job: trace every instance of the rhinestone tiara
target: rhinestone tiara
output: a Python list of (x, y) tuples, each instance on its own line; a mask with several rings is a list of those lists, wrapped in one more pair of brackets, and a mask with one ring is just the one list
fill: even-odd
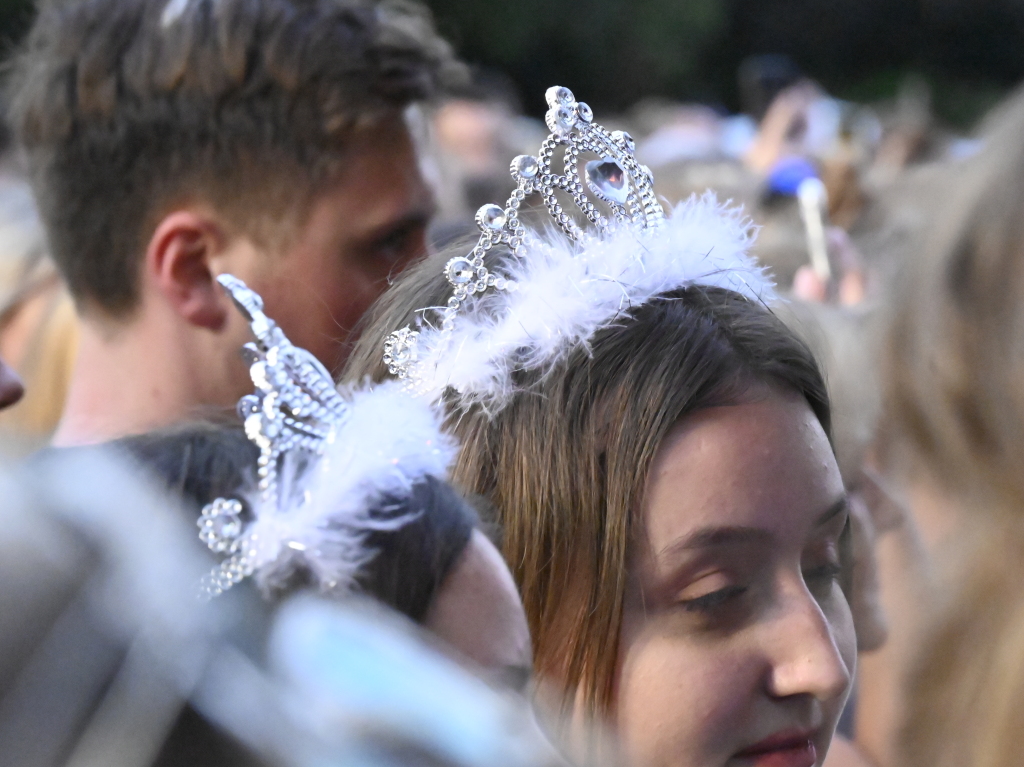
[(295, 566), (302, 564), (322, 590), (341, 594), (357, 587), (358, 571), (372, 555), (363, 542), (369, 530), (395, 529), (412, 517), (380, 515), (375, 509), (380, 499), (401, 497), (427, 476), (443, 478), (456, 451), (456, 442), (441, 429), (439, 414), (433, 404), (412, 396), (396, 381), (369, 388), (338, 391), (328, 371), (307, 351), (292, 344), (278, 326), (264, 314), (261, 297), (232, 275), (217, 278), (246, 318), (257, 340), (243, 347), (256, 393), (241, 398), (238, 409), (248, 438), (260, 448), (257, 488), (240, 487), (239, 494), (250, 501), (248, 512), (239, 498), (217, 498), (203, 508), (198, 523), (200, 539), (210, 550), (225, 557), (201, 582), (201, 595), (213, 598), (253, 574), (263, 587), (284, 581)]
[[(578, 102), (570, 89), (556, 85), (545, 92), (549, 109), (544, 119), (550, 131), (537, 156), (521, 155), (512, 160), (510, 171), (516, 186), (504, 209), (494, 204), (485, 205), (476, 212), (475, 221), (482, 234), (469, 254), (450, 259), (443, 271), (454, 292), (441, 311), (441, 342), (453, 332), (456, 320), (469, 297), (491, 290), (515, 292), (518, 283), (487, 269), (483, 256), (495, 245), (504, 244), (515, 258), (526, 257), (527, 232), (519, 218), (519, 208), (527, 196), (539, 193), (550, 216), (569, 239), (577, 243), (612, 233), (624, 225), (639, 231), (658, 229), (666, 217), (653, 189), (653, 173), (634, 158), (635, 142), (625, 131), (609, 131), (593, 121), (593, 111), (585, 102)], [(420, 333), (407, 326), (387, 336), (383, 358), (391, 374), (405, 381), (410, 390), (422, 393), (421, 378), (425, 375), (417, 346)], [(558, 201), (557, 190), (567, 194), (583, 217), (592, 225), (592, 231), (585, 231)], [(582, 180), (579, 167), (581, 153), (592, 153), (598, 158), (585, 163)], [(559, 148), (563, 147), (560, 174), (553, 168)]]
[(255, 393), (241, 398), (237, 407), (249, 439), (261, 449), (258, 464), (259, 490), (265, 502), (272, 503), (278, 501), (278, 483), (277, 468), (281, 455), (290, 451), (303, 451), (313, 456), (322, 455), (332, 433), (347, 417), (348, 405), (338, 393), (332, 378), (324, 366), (307, 350), (293, 345), (273, 320), (265, 315), (261, 297), (233, 275), (224, 274), (217, 277), (218, 282), (227, 292), (250, 325), (257, 342), (243, 345), (243, 356), (247, 359)]

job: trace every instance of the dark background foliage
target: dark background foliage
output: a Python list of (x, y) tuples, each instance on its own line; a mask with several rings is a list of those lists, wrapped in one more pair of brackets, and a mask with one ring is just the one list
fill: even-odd
[(930, 83), (937, 113), (954, 124), (967, 125), (1024, 74), (1024, 0), (520, 0), (504, 3), (481, 0), (429, 0), (440, 27), (468, 60), (509, 74), (529, 111), (537, 115), (544, 107), (540, 95), (548, 84), (566, 84), (600, 111), (620, 110), (648, 95), (706, 102), (732, 111), (740, 107), (737, 72), (740, 62), (751, 54), (788, 53), (801, 69), (837, 95), (860, 100), (891, 97), (909, 74)]
[[(751, 54), (786, 53), (807, 73), (836, 95), (861, 100), (891, 97), (909, 74), (930, 83), (936, 112), (952, 124), (967, 125), (1024, 75), (1024, 0), (514, 0), (428, 0), (443, 31), (467, 60), (508, 75), (528, 112), (539, 114), (544, 106), (540, 95), (549, 84), (567, 84), (600, 111), (618, 111), (647, 96), (703, 101), (735, 112), (740, 106), (736, 72), (741, 61)], [(0, 0), (0, 50), (9, 50), (31, 22), (32, 0)]]

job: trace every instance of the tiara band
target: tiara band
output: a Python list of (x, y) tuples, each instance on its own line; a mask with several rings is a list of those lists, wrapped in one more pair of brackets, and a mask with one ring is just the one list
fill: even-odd
[(362, 542), (368, 530), (391, 529), (405, 523), (405, 518), (376, 519), (369, 508), (379, 499), (406, 495), (416, 483), (428, 476), (443, 478), (455, 452), (455, 441), (441, 430), (438, 416), (431, 404), (411, 397), (395, 383), (339, 394), (329, 373), (311, 353), (292, 344), (280, 328), (264, 313), (261, 297), (232, 275), (220, 275), (217, 279), (248, 322), (256, 340), (243, 347), (256, 393), (242, 397), (237, 406), (249, 440), (259, 447), (256, 494), (241, 491), (251, 506), (251, 519), (246, 519), (244, 504), (237, 498), (218, 498), (205, 506), (198, 521), (200, 539), (213, 552), (227, 557), (201, 582), (201, 594), (214, 597), (253, 574), (266, 581), (287, 573), (295, 559), (306, 565), (323, 591), (343, 591), (352, 588), (358, 568), (370, 557)]
[[(511, 160), (510, 173), (517, 184), (504, 209), (494, 204), (483, 205), (476, 213), (475, 222), (481, 233), (476, 245), (469, 254), (449, 259), (443, 272), (454, 290), (442, 312), (441, 331), (449, 333), (466, 298), (493, 288), (500, 291), (515, 291), (518, 283), (490, 272), (484, 263), (484, 256), (494, 245), (505, 244), (514, 257), (523, 257), (527, 233), (519, 218), (519, 208), (528, 195), (539, 193), (548, 212), (565, 235), (578, 243), (589, 236), (564, 209), (556, 195), (557, 189), (567, 193), (577, 208), (599, 233), (609, 233), (624, 224), (640, 230), (657, 228), (666, 216), (654, 192), (653, 175), (648, 167), (638, 163), (634, 157), (635, 143), (626, 131), (608, 131), (593, 121), (593, 111), (585, 102), (577, 102), (569, 88), (554, 85), (544, 94), (548, 105), (545, 121), (551, 133), (542, 144), (538, 156), (520, 155)], [(406, 327), (391, 334), (384, 343), (384, 360), (390, 373), (401, 379), (409, 379), (418, 360), (417, 347), (418, 332)], [(584, 166), (585, 188), (579, 174), (579, 157), (587, 151), (599, 157)], [(555, 173), (552, 166), (559, 146), (564, 146), (562, 174)], [(610, 211), (608, 216), (587, 194), (588, 189)]]
[[(416, 329), (408, 325), (390, 334), (384, 342), (383, 361), (409, 392), (439, 400), (448, 389), (457, 392), (459, 405), (481, 404), (492, 410), (501, 407), (516, 390), (513, 371), (548, 369), (570, 349), (587, 343), (599, 329), (618, 322), (623, 313), (664, 293), (691, 285), (718, 286), (736, 291), (752, 300), (764, 302), (774, 298), (773, 284), (748, 253), (756, 228), (740, 209), (719, 204), (712, 193), (689, 199), (667, 215), (655, 195), (651, 170), (636, 161), (634, 140), (624, 131), (610, 132), (594, 122), (591, 108), (560, 85), (546, 91), (548, 107), (545, 120), (550, 132), (537, 156), (521, 155), (512, 160), (510, 170), (516, 186), (504, 209), (492, 204), (481, 207), (475, 217), (481, 235), (471, 253), (448, 260), (442, 272), (453, 289), (444, 306), (419, 309)], [(521, 204), (530, 194), (539, 194), (557, 228), (544, 230), (527, 229), (518, 218)], [(485, 263), (485, 255), (499, 244), (509, 253), (492, 272)], [(579, 213), (569, 215), (557, 195), (568, 196)], [(583, 152), (597, 156), (579, 172)], [(553, 169), (560, 146), (562, 173)]]

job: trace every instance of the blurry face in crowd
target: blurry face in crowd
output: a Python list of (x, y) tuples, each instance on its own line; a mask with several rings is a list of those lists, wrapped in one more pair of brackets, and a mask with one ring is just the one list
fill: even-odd
[(352, 138), (338, 178), (333, 185), (315, 199), (308, 217), (283, 253), (254, 253), (247, 268), (231, 264), (231, 269), (263, 297), (267, 314), (275, 319), (293, 343), (312, 352), (333, 374), (339, 371), (348, 352), (346, 343), (361, 316), (388, 285), (388, 280), (426, 252), (426, 229), (434, 209), (433, 196), (421, 173), (416, 149), (404, 118), (397, 117), (358, 131)]
[(436, 595), (424, 622), (424, 626), (482, 669), (487, 677), (498, 685), (522, 690), (530, 678), (531, 666), (531, 643), (526, 616), (511, 573), (495, 546), (478, 529), (474, 531), (469, 543)]
[(20, 399), (24, 392), (21, 381), (15, 372), (0, 358), (0, 410), (14, 404)]
[(643, 512), (644, 530), (635, 557), (622, 626), (616, 697), (618, 729), (632, 764), (692, 767), (806, 767), (821, 765), (850, 690), (855, 667), (856, 643), (849, 606), (838, 582), (840, 538), (849, 517), (840, 473), (823, 429), (803, 397), (764, 389), (737, 405), (702, 410), (681, 421), (659, 450), (649, 481)]

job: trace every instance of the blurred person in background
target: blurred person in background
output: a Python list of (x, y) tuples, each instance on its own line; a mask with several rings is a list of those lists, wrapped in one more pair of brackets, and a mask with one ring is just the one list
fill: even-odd
[(172, 423), (208, 408), (230, 407), (248, 387), (244, 366), (231, 354), (246, 331), (214, 281), (217, 274), (231, 270), (259, 290), (287, 332), (332, 370), (341, 367), (355, 323), (393, 274), (421, 255), (433, 204), (405, 116), (407, 106), (431, 97), (460, 70), (421, 8), (408, 4), (349, 1), (235, 0), (213, 4), (196, 0), (102, 0), (47, 4), (40, 11), (14, 67), (11, 108), (12, 126), (26, 157), (51, 252), (72, 294), (81, 322), (79, 347), (64, 413), (53, 442), (59, 445), (98, 442)]
[(881, 435), (885, 461), (900, 482), (919, 535), (921, 557), (894, 577), (921, 582), (915, 601), (907, 600), (892, 620), (892, 631), (904, 634), (904, 652), (893, 662), (892, 673), (909, 681), (891, 708), (896, 715), (881, 762), (894, 765), (1001, 767), (1020, 764), (1020, 732), (1024, 722), (1024, 599), (1020, 589), (1024, 544), (1024, 347), (1021, 331), (1024, 314), (1024, 240), (1020, 226), (1024, 209), (1024, 93), (1018, 92), (994, 117), (984, 137), (985, 150), (962, 164), (954, 182), (947, 184), (913, 255), (893, 292), (894, 310), (884, 361), (885, 416)]
[(477, 231), (472, 218), (480, 206), (496, 199), (506, 199), (513, 188), (508, 176), (508, 158), (527, 151), (544, 137), (544, 127), (539, 121), (523, 115), (514, 84), (498, 72), (474, 69), (468, 82), (455, 89), (431, 114), (431, 126), (438, 168), (438, 216), (431, 228), (430, 234), (433, 245), (440, 247), (457, 238)]
[(13, 454), (26, 453), (38, 448), (49, 440), (60, 419), (77, 348), (78, 324), (72, 301), (54, 263), (46, 254), (44, 236), (29, 185), (19, 174), (0, 165), (0, 352), (26, 383), (27, 395), (16, 408), (0, 416), (0, 449)]

